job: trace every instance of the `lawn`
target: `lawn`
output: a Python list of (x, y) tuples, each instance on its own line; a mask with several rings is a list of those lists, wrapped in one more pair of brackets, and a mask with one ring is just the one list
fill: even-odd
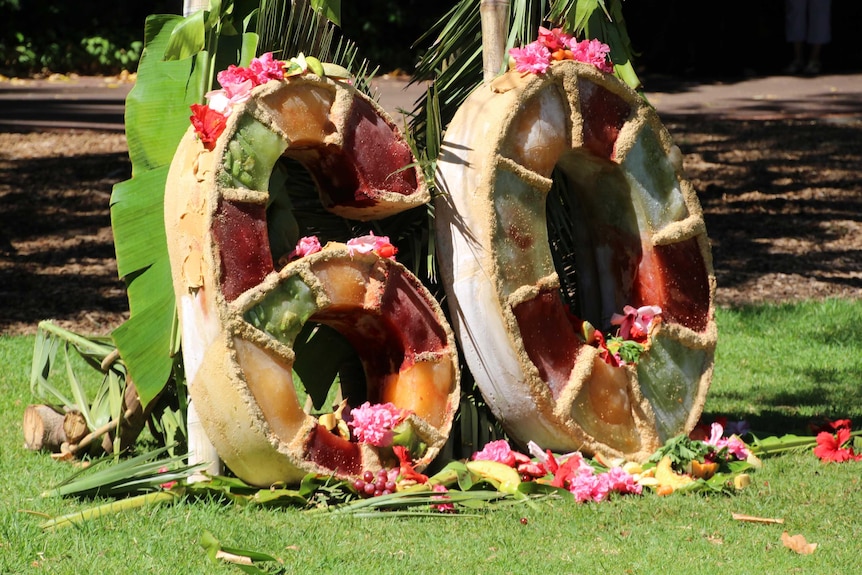
[[(850, 573), (858, 571), (862, 523), (862, 463), (823, 464), (809, 451), (767, 458), (748, 488), (733, 496), (688, 495), (619, 497), (605, 503), (579, 504), (545, 500), (532, 507), (520, 505), (498, 508), (475, 515), (407, 518), (310, 515), (291, 508), (240, 507), (217, 501), (187, 501), (109, 516), (74, 528), (42, 533), (38, 514), (58, 515), (92, 506), (90, 501), (40, 498), (40, 492), (70, 474), (73, 468), (22, 448), (21, 416), (31, 399), (28, 384), (32, 337), (0, 337), (0, 515), (0, 573), (241, 573), (236, 566), (211, 563), (198, 541), (208, 530), (225, 545), (269, 553), (283, 560), (286, 573), (445, 573), (449, 574), (552, 573)], [(721, 415), (749, 421), (758, 436), (805, 432), (812, 419), (847, 417), (862, 423), (862, 329), (862, 301), (832, 300), (791, 305), (751, 307), (717, 312), (720, 335), (711, 393), (706, 406), (706, 420)], [(780, 542), (784, 530), (818, 544), (814, 554), (800, 556)], [(735, 513), (784, 520), (781, 524), (742, 522), (731, 517)]]

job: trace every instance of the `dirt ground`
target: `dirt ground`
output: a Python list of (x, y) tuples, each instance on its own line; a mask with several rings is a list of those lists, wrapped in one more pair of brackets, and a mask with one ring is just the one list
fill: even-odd
[[(807, 120), (714, 120), (680, 116), (663, 118), (684, 153), (687, 173), (699, 193), (711, 242), (718, 285), (717, 303), (724, 307), (754, 302), (778, 302), (827, 297), (862, 297), (862, 124), (858, 118)], [(81, 130), (52, 132), (0, 133), (0, 334), (32, 333), (41, 319), (53, 319), (65, 327), (84, 333), (106, 333), (126, 319), (128, 307), (122, 282), (118, 280), (110, 226), (109, 201), (112, 185), (129, 177), (130, 169), (124, 135), (117, 133)]]

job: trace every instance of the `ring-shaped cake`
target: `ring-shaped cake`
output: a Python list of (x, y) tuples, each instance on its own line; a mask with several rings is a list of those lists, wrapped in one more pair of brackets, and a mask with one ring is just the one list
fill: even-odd
[(304, 410), (294, 385), (295, 339), (307, 326), (325, 326), (338, 332), (353, 348), (364, 372), (364, 389), (347, 399), (354, 408), (358, 402), (392, 403), (403, 412), (425, 450), (414, 455), (419, 469), (432, 460), (447, 439), (460, 396), (457, 354), (453, 335), (436, 300), (404, 266), (373, 252), (360, 253), (343, 244), (331, 243), (318, 252), (292, 261), (270, 243), (277, 222), (290, 221), (272, 212), (285, 202), (270, 191), (273, 169), (281, 156), (301, 163), (313, 178), (325, 208), (341, 216), (363, 220), (380, 218), (428, 202), (428, 194), (406, 141), (378, 105), (345, 83), (309, 75), (269, 82), (253, 90), (251, 98), (234, 109), (212, 149), (206, 149), (191, 127), (179, 145), (168, 176), (165, 201), (167, 239), (181, 330), (184, 365), (190, 393), (206, 435), (230, 469), (249, 484), (297, 483), (309, 472), (347, 477), (392, 464), (392, 453), (334, 432)]
[[(578, 450), (633, 459), (645, 459), (669, 437), (691, 430), (700, 416), (711, 377), (716, 339), (713, 298), (715, 287), (710, 250), (701, 209), (694, 190), (682, 174), (681, 155), (652, 108), (625, 84), (587, 64), (566, 60), (552, 64), (546, 73), (535, 75), (510, 71), (472, 93), (447, 129), (437, 167), (437, 185), (441, 192), (436, 202), (437, 242), (451, 319), (469, 367), (488, 404), (512, 438), (560, 451)], [(610, 329), (612, 315), (628, 306), (660, 306), (660, 321), (654, 321), (638, 363), (612, 367), (580, 336), (580, 318), (603, 330)], [(547, 202), (555, 201), (554, 215), (563, 217), (549, 234)], [(554, 252), (560, 230), (566, 233), (570, 251)]]

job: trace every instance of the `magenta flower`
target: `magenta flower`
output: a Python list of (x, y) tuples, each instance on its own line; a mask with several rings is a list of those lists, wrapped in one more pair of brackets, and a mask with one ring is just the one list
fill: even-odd
[(620, 467), (613, 467), (605, 474), (611, 491), (623, 494), (642, 494), (642, 486), (636, 482), (634, 476), (628, 473)]
[(231, 64), (227, 69), (220, 71), (217, 75), (217, 79), (222, 88), (227, 88), (230, 86), (241, 84), (246, 81), (252, 81), (253, 85), (257, 85), (254, 75), (248, 68), (241, 67)]
[(628, 305), (624, 307), (624, 314), (613, 314), (611, 320), (612, 325), (620, 325), (619, 336), (625, 340), (633, 340), (637, 342), (642, 343), (646, 341), (649, 329), (655, 317), (660, 315), (663, 312), (659, 306), (643, 306), (636, 309)]
[(541, 74), (547, 71), (550, 66), (551, 58), (551, 53), (549, 49), (539, 41), (535, 41), (521, 48), (513, 48), (508, 51), (515, 63), (515, 69), (519, 72), (524, 72), (537, 74)]
[(271, 52), (267, 52), (256, 58), (252, 59), (249, 66), (249, 73), (257, 85), (264, 84), (271, 80), (282, 80), (284, 77), (284, 63), (274, 59)]
[(601, 481), (599, 476), (596, 476), (594, 472), (590, 466), (586, 465), (578, 468), (577, 472), (570, 477), (568, 483), (568, 490), (574, 495), (577, 502), (600, 501), (607, 496), (607, 485)]
[(507, 441), (502, 439), (487, 443), (482, 450), (474, 453), (472, 457), (473, 460), (484, 460), (495, 461), (510, 466), (514, 467), (516, 462), (515, 452), (511, 448)]
[(311, 254), (321, 251), (321, 245), (319, 239), (315, 236), (307, 236), (301, 238), (292, 252), (288, 256), (288, 260), (292, 261), (292, 260), (304, 257)]
[(349, 424), (353, 429), (354, 435), (358, 441), (377, 447), (387, 447), (392, 444), (393, 430), (403, 417), (403, 412), (392, 403), (378, 404), (373, 405), (367, 402), (349, 412), (352, 418)]
[(613, 72), (613, 65), (609, 59), (610, 47), (596, 39), (591, 40), (585, 40), (571, 45), (571, 49), (575, 60), (594, 65), (603, 72), (608, 73)]
[(606, 500), (611, 493), (628, 494), (642, 494), (642, 486), (635, 481), (634, 477), (619, 467), (614, 467), (603, 473), (598, 473), (589, 465), (581, 465), (577, 470), (567, 481), (567, 488), (575, 497), (578, 502), (594, 501), (599, 502)]

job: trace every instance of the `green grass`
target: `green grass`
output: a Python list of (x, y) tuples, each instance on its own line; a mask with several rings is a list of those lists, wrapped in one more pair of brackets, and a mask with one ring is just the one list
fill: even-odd
[[(594, 573), (852, 573), (858, 569), (858, 543), (862, 538), (862, 463), (822, 465), (810, 452), (766, 459), (764, 468), (754, 474), (751, 487), (732, 498), (686, 495), (619, 498), (609, 503), (582, 505), (548, 501), (533, 509), (521, 506), (502, 508), (474, 517), (407, 518), (403, 519), (312, 516), (290, 509), (241, 508), (212, 501), (188, 502), (140, 510), (96, 520), (79, 527), (44, 534), (39, 528), (41, 519), (22, 510), (57, 515), (91, 506), (93, 502), (40, 498), (38, 493), (71, 473), (70, 466), (22, 449), (21, 415), (30, 400), (28, 382), (32, 337), (0, 338), (0, 573), (241, 573), (235, 566), (210, 564), (197, 539), (208, 529), (225, 545), (262, 551), (282, 558), (291, 573), (446, 573), (455, 574)], [(862, 302), (833, 301), (786, 306), (768, 306), (719, 311), (720, 342), (707, 414), (747, 418), (757, 429), (769, 433), (802, 432), (812, 417), (849, 417), (862, 424), (862, 329)], [(814, 555), (797, 555), (780, 544), (782, 530), (819, 544)], [(730, 518), (733, 512), (784, 519), (784, 525), (745, 524)]]

